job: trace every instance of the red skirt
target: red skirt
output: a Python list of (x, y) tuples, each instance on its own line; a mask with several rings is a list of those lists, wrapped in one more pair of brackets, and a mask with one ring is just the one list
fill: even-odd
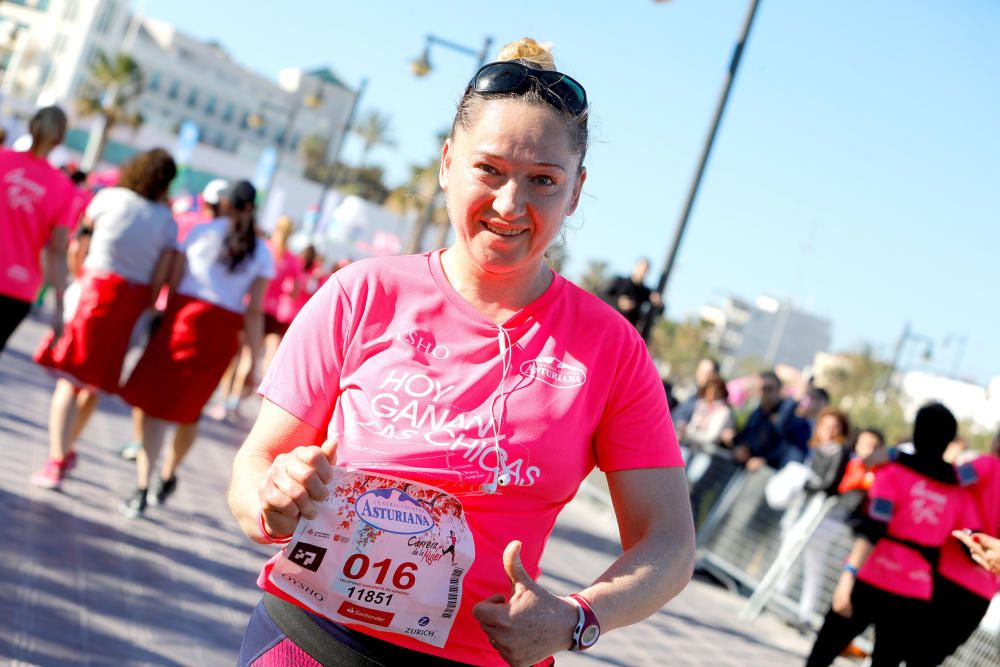
[(170, 300), (162, 322), (152, 336), (144, 353), (120, 393), (123, 399), (152, 417), (183, 424), (195, 422), (218, 385), (228, 365), (240, 348), (240, 334), (244, 319), (243, 315), (191, 297), (175, 294)]
[(149, 285), (130, 282), (113, 273), (89, 272), (80, 278), (80, 298), (72, 319), (65, 325), (63, 335), (53, 343), (53, 334), (50, 330), (43, 338), (34, 355), (34, 361), (79, 386), (111, 393), (118, 391), (122, 367), (136, 321), (150, 305), (151, 293)]

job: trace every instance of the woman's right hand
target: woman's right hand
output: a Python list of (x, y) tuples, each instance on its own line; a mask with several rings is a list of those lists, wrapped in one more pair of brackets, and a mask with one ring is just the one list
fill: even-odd
[(855, 578), (851, 572), (843, 571), (834, 591), (832, 601), (832, 610), (839, 615), (845, 618), (850, 618), (853, 613), (851, 601)]
[(264, 526), (268, 534), (263, 537), (280, 538), (289, 536), (294, 532), (300, 517), (311, 519), (317, 516), (316, 503), (325, 499), (328, 494), (327, 484), (331, 481), (333, 476), (331, 463), (337, 443), (330, 439), (321, 446), (302, 446), (277, 456), (269, 467), (258, 491)]

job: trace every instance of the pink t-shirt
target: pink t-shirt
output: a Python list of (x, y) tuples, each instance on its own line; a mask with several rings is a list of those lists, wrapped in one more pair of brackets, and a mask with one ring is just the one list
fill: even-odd
[(269, 284), (264, 296), (263, 303), (264, 312), (273, 316), (281, 322), (287, 323), (291, 321), (294, 316), (294, 311), (289, 318), (289, 305), (283, 305), (282, 300), (290, 300), (302, 273), (302, 261), (298, 256), (286, 249), (282, 256), (278, 257), (270, 239), (267, 244), (274, 260), (275, 274)]
[[(874, 483), (869, 493), (869, 514), (873, 519), (888, 523), (887, 536), (909, 541), (925, 547), (940, 548), (950, 536), (951, 531), (961, 527), (969, 519), (970, 511), (968, 492), (956, 485), (939, 482), (897, 463), (890, 463), (877, 470)], [(933, 589), (931, 564), (913, 548), (890, 539), (880, 539), (860, 570), (857, 578), (877, 588), (905, 597), (929, 600)]]
[(46, 161), (27, 152), (0, 150), (0, 294), (23, 301), (33, 301), (42, 282), (41, 251), (49, 241), (54, 227), (72, 227), (72, 200), (75, 188), (67, 176)]
[[(452, 288), (441, 268), (440, 251), (424, 255), (378, 258), (357, 262), (333, 275), (296, 318), (278, 350), (259, 391), (264, 397), (338, 441), (338, 465), (375, 468), (447, 487), (455, 478), (442, 471), (464, 471), (470, 484), (489, 480), (497, 464), (496, 447), (511, 483), (492, 495), (461, 496), (475, 541), (476, 561), (466, 576), (460, 610), (442, 657), (475, 664), (504, 664), (470, 614), (479, 600), (511, 588), (500, 557), (511, 540), (523, 541), (522, 559), (528, 572), (537, 579), (543, 549), (558, 514), (596, 464), (604, 471), (683, 466), (661, 381), (640, 335), (608, 306), (555, 273), (548, 291), (503, 323), (505, 335)], [(358, 627), (360, 631), (415, 650), (428, 650), (426, 643)], [(267, 565), (258, 583), (267, 588)]]
[[(972, 496), (975, 515), (971, 523), (962, 526), (994, 536), (1000, 536), (1000, 458), (986, 454), (959, 468), (959, 476), (972, 482), (968, 488)], [(964, 548), (955, 538), (949, 537), (942, 548), (938, 571), (944, 577), (987, 599), (991, 599), (1000, 589), (1000, 576), (994, 575), (971, 560)]]

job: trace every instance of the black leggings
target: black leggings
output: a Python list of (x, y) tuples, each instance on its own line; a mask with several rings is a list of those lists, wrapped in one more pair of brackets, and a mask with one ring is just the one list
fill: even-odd
[(29, 313), (31, 308), (31, 303), (3, 295), (0, 295), (0, 353), (4, 349), (9, 338)]
[(876, 638), (871, 667), (897, 667), (905, 660), (908, 667), (929, 667), (934, 664), (914, 650), (914, 631), (926, 616), (929, 608), (929, 602), (903, 597), (890, 593), (856, 580), (851, 598), (853, 613), (851, 618), (846, 618), (830, 610), (827, 614), (805, 667), (828, 667), (851, 641), (871, 624), (875, 624)]
[(941, 664), (961, 646), (975, 631), (988, 610), (991, 600), (977, 595), (941, 576), (935, 575), (933, 596), (927, 618), (935, 625), (933, 629), (920, 633), (922, 637), (932, 639), (924, 649), (934, 665)]

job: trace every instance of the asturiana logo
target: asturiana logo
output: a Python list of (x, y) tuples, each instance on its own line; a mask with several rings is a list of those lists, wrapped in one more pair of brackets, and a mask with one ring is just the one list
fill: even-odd
[(520, 372), (523, 376), (536, 379), (556, 388), (572, 388), (584, 384), (586, 380), (586, 373), (584, 369), (572, 366), (552, 357), (540, 357), (536, 359), (524, 362), (520, 368)]
[(380, 530), (396, 534), (406, 534), (410, 535), (423, 533), (434, 527), (434, 522), (428, 512), (418, 501), (399, 489), (378, 489), (364, 493), (356, 500), (355, 507), (358, 517), (366, 523)]

